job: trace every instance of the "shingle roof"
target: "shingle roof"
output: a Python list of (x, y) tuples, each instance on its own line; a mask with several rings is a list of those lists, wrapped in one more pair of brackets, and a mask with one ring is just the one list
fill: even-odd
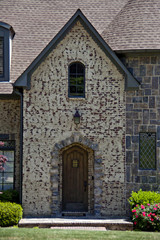
[(2, 0), (0, 3), (0, 21), (6, 22), (12, 26), (16, 34), (13, 41), (12, 59), (11, 68), (11, 82), (14, 82), (24, 71), (60, 30), (76, 11), (79, 7), (91, 23), (92, 23), (100, 34), (105, 28), (114, 18), (116, 14), (120, 11), (123, 6), (128, 0), (60, 0)]
[(160, 0), (129, 0), (128, 2), (110, 24), (102, 34), (105, 40), (110, 46), (114, 50), (127, 50), (160, 49)]

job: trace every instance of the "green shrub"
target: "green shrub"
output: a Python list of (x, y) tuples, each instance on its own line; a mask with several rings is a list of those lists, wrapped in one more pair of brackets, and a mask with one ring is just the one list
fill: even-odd
[(129, 202), (131, 209), (135, 208), (137, 204), (138, 205), (147, 205), (149, 202), (149, 204), (160, 203), (160, 193), (148, 191), (142, 191), (141, 189), (137, 192), (132, 191), (131, 197), (129, 198)]
[(0, 225), (1, 227), (5, 227), (10, 226), (17, 225), (19, 221), (22, 217), (22, 208), (19, 204), (8, 202), (0, 202)]
[(132, 218), (134, 226), (134, 229), (138, 230), (147, 231), (160, 231), (160, 203), (156, 204), (154, 204), (152, 205), (148, 204), (144, 206), (144, 205), (139, 206), (135, 207), (132, 211), (133, 216)]
[(0, 194), (0, 201), (7, 202), (14, 202), (19, 203), (19, 195), (18, 191), (11, 189), (3, 191), (2, 190), (2, 194)]

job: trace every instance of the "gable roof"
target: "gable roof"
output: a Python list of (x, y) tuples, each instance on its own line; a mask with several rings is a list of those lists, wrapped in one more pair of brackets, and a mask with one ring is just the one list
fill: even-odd
[(95, 41), (101, 48), (110, 59), (117, 67), (122, 72), (125, 74), (126, 78), (126, 84), (125, 82), (126, 89), (130, 89), (130, 88), (134, 89), (139, 87), (139, 84), (127, 69), (122, 63), (116, 55), (107, 44), (96, 30), (88, 20), (83, 14), (79, 8), (76, 12), (60, 31), (44, 49), (31, 64), (22, 75), (18, 78), (14, 84), (14, 86), (19, 87), (24, 87), (28, 89), (30, 89), (31, 74), (32, 74), (39, 65), (57, 45), (63, 38), (67, 33), (73, 26), (75, 22), (80, 21), (84, 27), (89, 33), (93, 38)]
[(11, 70), (10, 77), (12, 84), (19, 77), (40, 53), (73, 15), (79, 7), (81, 9), (89, 20), (94, 26), (100, 34), (101, 34), (125, 4), (129, 0), (60, 0), (2, 0), (0, 3), (0, 20), (9, 24), (14, 28), (16, 34), (13, 41), (12, 49)]
[(113, 50), (117, 51), (142, 50), (149, 50), (160, 49), (160, 9), (160, 0), (129, 0), (109, 25), (103, 32), (102, 35), (105, 40), (110, 46)]

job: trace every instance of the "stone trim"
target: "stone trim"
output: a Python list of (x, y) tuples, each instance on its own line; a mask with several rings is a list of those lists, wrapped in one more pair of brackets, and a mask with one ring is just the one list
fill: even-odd
[(51, 212), (53, 216), (57, 216), (61, 214), (62, 208), (62, 155), (63, 151), (71, 147), (76, 145), (81, 147), (85, 149), (88, 153), (88, 214), (102, 215), (101, 214), (102, 191), (102, 163), (101, 153), (100, 153), (98, 144), (96, 144), (89, 139), (83, 136), (79, 133), (73, 133), (70, 137), (55, 144), (53, 150), (51, 154), (52, 157), (51, 162), (51, 169), (50, 173), (51, 181), (51, 189), (52, 193), (51, 202)]

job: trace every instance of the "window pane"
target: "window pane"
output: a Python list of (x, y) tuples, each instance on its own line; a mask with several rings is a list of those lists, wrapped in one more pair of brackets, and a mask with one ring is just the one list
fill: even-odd
[(73, 63), (70, 67), (70, 73), (76, 73), (76, 62), (74, 65)]
[(4, 38), (0, 37), (0, 75), (3, 75), (3, 39)]
[(76, 86), (70, 86), (70, 93), (76, 93)]
[(13, 173), (4, 173), (4, 183), (13, 183)]
[(156, 134), (154, 133), (140, 133), (140, 169), (156, 169)]
[(77, 84), (79, 85), (83, 85), (84, 81), (84, 77), (82, 76), (78, 77), (77, 78)]
[(70, 85), (76, 85), (77, 81), (75, 80), (77, 79), (76, 76), (71, 76), (70, 79)]
[(3, 190), (9, 189), (13, 189), (14, 175), (14, 153), (15, 141), (7, 140), (0, 140), (0, 141), (4, 143), (0, 147), (0, 154), (6, 156), (8, 160), (4, 165), (4, 170), (0, 172), (0, 189)]
[(83, 86), (81, 87), (82, 86), (78, 86), (77, 89), (77, 93), (83, 93), (83, 89), (84, 90)]
[(13, 184), (4, 184), (3, 186), (3, 190), (13, 189)]
[(3, 175), (1, 171), (0, 173), (0, 186), (2, 184), (3, 180)]
[(14, 151), (4, 151), (3, 155), (7, 157), (8, 161), (14, 161)]
[(14, 162), (7, 161), (4, 166), (4, 171), (7, 172), (13, 172), (14, 170)]
[(79, 63), (75, 63), (71, 65), (69, 71), (70, 75), (69, 76), (69, 96), (78, 97), (84, 97), (85, 89), (85, 78), (84, 80), (85, 69), (84, 65)]
[(83, 75), (84, 71), (84, 66), (81, 64), (77, 64), (77, 73), (82, 73)]

